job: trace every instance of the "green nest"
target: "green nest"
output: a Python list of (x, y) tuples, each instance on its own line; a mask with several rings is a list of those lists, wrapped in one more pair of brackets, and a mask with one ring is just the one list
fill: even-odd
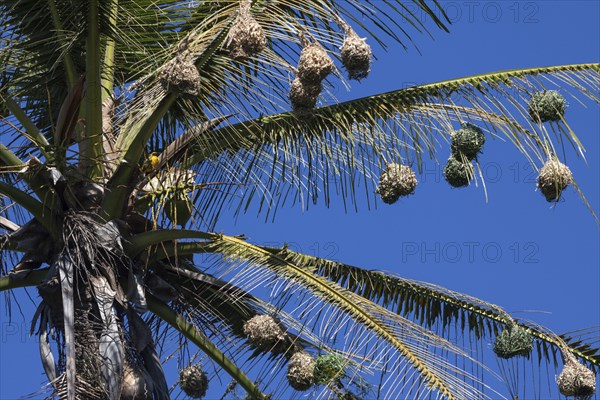
[(569, 168), (556, 159), (551, 159), (541, 168), (537, 181), (537, 186), (545, 197), (548, 202), (555, 202), (559, 200), (563, 191), (567, 188), (567, 186), (573, 182), (572, 174)]
[(208, 380), (205, 373), (197, 366), (188, 366), (180, 370), (179, 379), (179, 383), (182, 390), (191, 398), (202, 398), (206, 394), (208, 387)]
[(448, 160), (444, 168), (443, 173), (446, 180), (451, 186), (456, 187), (461, 187), (468, 186), (474, 175), (474, 169), (470, 161), (462, 161), (458, 159), (453, 156), (451, 156)]
[(337, 355), (321, 355), (316, 358), (314, 369), (314, 381), (318, 384), (327, 384), (333, 381), (341, 379), (345, 376), (345, 362), (343, 358)]
[(286, 375), (288, 382), (292, 388), (298, 391), (305, 391), (311, 388), (314, 383), (314, 378), (315, 360), (311, 355), (304, 351), (300, 351), (293, 354), (288, 363), (287, 375)]
[(395, 203), (401, 196), (407, 196), (414, 193), (416, 187), (418, 182), (415, 173), (409, 166), (390, 163), (382, 173), (379, 179), (379, 184), (376, 190), (376, 193), (380, 194), (381, 198), (384, 203), (391, 204)]
[(460, 159), (459, 155), (463, 155), (467, 160), (473, 160), (481, 150), (486, 140), (486, 137), (480, 128), (470, 123), (465, 123), (461, 129), (452, 134), (452, 142), (451, 147), (452, 153), (456, 155)]
[(574, 360), (571, 360), (566, 362), (562, 371), (558, 377), (557, 382), (560, 393), (566, 396), (572, 396), (576, 398), (586, 399), (590, 398), (596, 392), (596, 378), (594, 372), (578, 362)]
[(166, 202), (164, 206), (164, 210), (167, 217), (172, 223), (183, 226), (189, 221), (192, 215), (193, 209), (193, 204), (191, 199), (186, 193), (178, 192), (169, 198)]
[(563, 96), (555, 90), (550, 90), (548, 91), (544, 90), (533, 95), (530, 100), (529, 103), (528, 111), (531, 118), (534, 122), (538, 123), (550, 121), (559, 121), (564, 117), (566, 106), (566, 102)]
[(525, 329), (517, 325), (510, 326), (505, 329), (496, 337), (493, 350), (498, 357), (508, 359), (517, 356), (528, 356), (531, 352), (533, 348), (533, 338)]

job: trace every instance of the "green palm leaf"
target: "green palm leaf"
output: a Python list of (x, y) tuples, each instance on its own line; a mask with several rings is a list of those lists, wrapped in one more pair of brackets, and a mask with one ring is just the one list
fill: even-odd
[[(195, 165), (207, 181), (235, 183), (241, 185), (227, 196), (206, 192), (199, 196), (198, 206), (205, 217), (214, 216), (231, 197), (240, 199), (238, 205), (241, 210), (248, 209), (254, 197), (268, 215), (291, 198), (307, 205), (322, 197), (329, 204), (330, 191), (334, 188), (351, 200), (356, 200), (358, 185), (365, 179), (367, 196), (375, 191), (374, 181), (387, 162), (400, 159), (419, 164), (427, 156), (437, 159), (441, 144), (448, 141), (458, 122), (471, 121), (486, 128), (490, 134), (512, 143), (532, 164), (536, 171), (552, 154), (550, 133), (541, 129), (527, 117), (527, 102), (532, 93), (543, 88), (554, 88), (558, 79), (565, 89), (570, 87), (595, 102), (600, 101), (594, 89), (599, 79), (600, 66), (596, 64), (578, 64), (562, 66), (516, 70), (479, 75), (394, 91), (315, 109), (309, 119), (290, 112), (263, 117), (220, 128), (198, 139), (195, 156), (186, 162), (187, 166)], [(571, 145), (579, 155), (583, 155), (583, 146), (566, 121), (562, 121), (568, 129), (552, 125), (559, 138)]]

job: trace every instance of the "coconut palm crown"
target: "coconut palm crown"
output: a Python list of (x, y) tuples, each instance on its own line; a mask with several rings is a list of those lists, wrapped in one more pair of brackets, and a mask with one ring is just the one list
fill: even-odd
[[(413, 192), (418, 180), (408, 165), (419, 166), (425, 156), (443, 160), (453, 150), (448, 170), (458, 187), (474, 180), (485, 135), (503, 137), (537, 168), (559, 157), (554, 150), (557, 142), (582, 155), (583, 147), (564, 117), (564, 105), (554, 93), (546, 102), (544, 92), (565, 90), (598, 103), (599, 64), (579, 64), (496, 72), (407, 88), (340, 103), (331, 96), (331, 87), (348, 79), (369, 79), (372, 43), (407, 45), (415, 33), (447, 28), (449, 21), (436, 1), (234, 0), (181, 2), (153, 0), (5, 0), (0, 6), (0, 90), (2, 113), (0, 156), (0, 250), (3, 257), (0, 291), (35, 285), (40, 304), (32, 319), (50, 396), (67, 399), (168, 399), (175, 389), (197, 399), (224, 381), (221, 394), (254, 398), (290, 398), (308, 390), (311, 398), (441, 398), (466, 400), (497, 397), (476, 372), (485, 368), (480, 357), (455, 340), (458, 332), (476, 343), (495, 337), (498, 358), (525, 357), (537, 368), (555, 367), (559, 358), (571, 368), (561, 379), (571, 396), (586, 397), (596, 389), (591, 375), (600, 365), (600, 351), (587, 343), (514, 318), (498, 306), (436, 286), (277, 248), (256, 245), (241, 237), (214, 232), (221, 211), (233, 207), (242, 212), (255, 205), (269, 217), (286, 201), (330, 203), (333, 190), (353, 202), (363, 193), (387, 192), (386, 203)], [(178, 382), (167, 382), (162, 363), (165, 350), (175, 347), (184, 362)], [(555, 202), (572, 179), (548, 172), (543, 181)], [(411, 10), (415, 7), (433, 20), (427, 27)], [(436, 157), (439, 141), (447, 144), (448, 153)], [(477, 135), (455, 135), (462, 125)], [(367, 190), (357, 191), (359, 182), (366, 182)], [(368, 33), (362, 39), (354, 29)], [(193, 345), (198, 355), (188, 356)]]

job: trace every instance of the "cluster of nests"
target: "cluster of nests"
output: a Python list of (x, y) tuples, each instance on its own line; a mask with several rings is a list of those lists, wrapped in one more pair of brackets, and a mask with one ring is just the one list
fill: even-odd
[[(562, 349), (563, 357), (565, 361), (563, 369), (557, 378), (557, 383), (560, 393), (567, 397), (572, 396), (576, 398), (585, 399), (589, 398), (595, 393), (596, 387), (596, 378), (594, 372), (589, 369), (585, 366), (577, 361), (575, 357), (565, 349)], [(520, 356), (528, 357), (533, 349), (533, 336), (524, 328), (514, 323), (508, 325), (495, 339), (493, 350), (498, 357), (505, 359), (509, 359), (513, 357)]]
[(342, 357), (334, 354), (325, 354), (314, 357), (304, 350), (292, 344), (292, 340), (279, 323), (273, 317), (266, 315), (257, 315), (247, 321), (244, 325), (243, 329), (249, 343), (258, 350), (276, 353), (284, 353), (289, 356), (286, 376), (290, 386), (297, 391), (305, 391), (317, 384), (326, 385), (344, 377), (346, 362)]
[[(541, 169), (537, 181), (537, 186), (548, 202), (555, 202), (559, 200), (563, 191), (573, 182), (572, 174), (569, 168), (554, 157), (549, 159)], [(566, 101), (562, 95), (554, 90), (545, 90), (533, 94), (530, 99), (528, 106), (528, 113), (533, 122), (538, 123), (562, 121), (567, 106)]]
[(460, 187), (468, 186), (474, 176), (474, 168), (472, 162), (481, 151), (486, 141), (486, 137), (481, 129), (475, 125), (470, 123), (465, 123), (459, 130), (451, 134), (451, 154), (444, 168), (443, 172), (445, 180), (452, 186), (457, 188)]
[(414, 193), (418, 182), (415, 173), (410, 166), (393, 163), (388, 163), (385, 170), (381, 173), (376, 191), (380, 196), (383, 202), (387, 204), (394, 204), (401, 196), (407, 196)]
[[(264, 50), (266, 46), (266, 36), (264, 30), (254, 17), (250, 11), (252, 0), (241, 0), (238, 15), (229, 32), (225, 45), (233, 59), (237, 61), (241, 61), (258, 54)], [(188, 50), (184, 44), (173, 59), (166, 64), (160, 75), (160, 82), (164, 89), (168, 91), (196, 96), (200, 94), (201, 87), (200, 83), (201, 79), (199, 72), (195, 65), (195, 56)]]
[[(560, 393), (567, 397), (572, 396), (576, 398), (585, 399), (589, 398), (595, 393), (596, 387), (596, 380), (594, 372), (589, 369), (585, 366), (577, 361), (575, 357), (564, 348), (563, 355), (565, 361), (563, 369), (557, 378), (557, 382)], [(529, 332), (523, 327), (516, 324), (511, 324), (504, 329), (495, 339), (493, 350), (497, 356), (504, 359), (508, 359), (517, 356), (529, 356), (533, 348), (533, 338)]]
[[(301, 31), (300, 40), (303, 47), (301, 52), (297, 68), (297, 74), (290, 87), (289, 98), (293, 109), (298, 112), (306, 111), (314, 108), (318, 97), (323, 89), (322, 81), (335, 70), (335, 64), (324, 48), (316, 41), (311, 41)], [(338, 21), (345, 33), (345, 38), (340, 50), (341, 61), (350, 79), (360, 80), (366, 77), (370, 71), (371, 55), (371, 49), (364, 38), (359, 37), (350, 26), (341, 21)]]

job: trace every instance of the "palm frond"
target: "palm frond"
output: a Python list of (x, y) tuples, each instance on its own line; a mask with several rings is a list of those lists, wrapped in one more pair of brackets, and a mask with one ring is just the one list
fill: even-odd
[[(229, 281), (242, 288), (253, 288), (270, 280), (275, 287), (281, 285), (281, 298), (290, 300), (286, 293), (294, 291), (296, 297), (304, 299), (297, 307), (296, 312), (300, 310), (311, 326), (320, 326), (319, 336), (323, 338), (334, 338), (342, 332), (350, 339), (343, 350), (352, 354), (363, 354), (361, 367), (370, 370), (384, 369), (388, 373), (401, 376), (409, 371), (410, 378), (404, 379), (398, 377), (387, 382), (385, 392), (406, 391), (416, 396), (424, 396), (433, 389), (448, 398), (467, 399), (483, 395), (479, 390), (466, 384), (464, 380), (479, 384), (477, 378), (453, 368), (439, 355), (443, 352), (462, 358), (467, 362), (473, 361), (462, 350), (443, 339), (376, 304), (316, 275), (312, 271), (302, 268), (291, 261), (234, 237), (219, 235), (218, 239), (209, 243), (210, 251), (223, 255), (213, 261), (229, 272), (237, 271)], [(382, 345), (369, 349), (364, 346), (373, 340), (385, 341), (391, 348), (387, 350), (380, 349)], [(316, 299), (324, 301), (325, 305), (317, 305)], [(357, 324), (350, 323), (346, 317), (352, 318)], [(283, 279), (285, 283), (274, 283), (279, 279)]]
[(514, 70), (468, 77), (394, 91), (315, 109), (310, 116), (303, 117), (291, 112), (263, 117), (218, 129), (198, 139), (195, 155), (186, 165), (197, 165), (199, 175), (210, 181), (240, 184), (221, 196), (206, 191), (199, 196), (198, 208), (204, 210), (207, 218), (216, 215), (227, 202), (237, 198), (239, 210), (247, 210), (256, 196), (260, 209), (273, 214), (284, 202), (292, 200), (306, 206), (322, 197), (328, 205), (332, 187), (341, 191), (343, 197), (355, 200), (359, 186), (364, 182), (368, 200), (375, 191), (375, 179), (387, 162), (398, 160), (421, 163), (426, 154), (433, 159), (459, 123), (470, 122), (482, 125), (488, 134), (502, 138), (515, 146), (533, 165), (536, 170), (555, 152), (551, 135), (545, 128), (551, 128), (562, 143), (570, 144), (580, 156), (585, 150), (565, 119), (548, 127), (541, 127), (528, 117), (528, 99), (537, 91), (560, 86), (563, 92), (576, 91), (580, 96), (599, 102), (597, 94), (600, 66), (596, 64), (578, 64), (554, 67)]
[(253, 398), (262, 399), (266, 397), (244, 373), (209, 340), (199, 331), (183, 317), (177, 314), (166, 305), (155, 299), (149, 297), (149, 307), (152, 312), (169, 324), (175, 328), (200, 348), (235, 379), (247, 392)]
[[(370, 270), (294, 252), (287, 249), (262, 247), (266, 250), (291, 260), (306, 269), (337, 283), (342, 287), (410, 319), (423, 326), (442, 332), (446, 331), (451, 327), (458, 326), (461, 330), (473, 333), (477, 340), (486, 337), (495, 337), (503, 327), (516, 323), (512, 317), (500, 307), (470, 296), (428, 283), (411, 280), (380, 271)], [(570, 351), (594, 368), (600, 368), (600, 347), (584, 335), (577, 341), (578, 335), (571, 334), (557, 335), (523, 319), (517, 323), (537, 339), (544, 342), (540, 356), (547, 362), (555, 361), (560, 354), (563, 340), (567, 343)], [(591, 330), (588, 334), (598, 334), (598, 330)]]

